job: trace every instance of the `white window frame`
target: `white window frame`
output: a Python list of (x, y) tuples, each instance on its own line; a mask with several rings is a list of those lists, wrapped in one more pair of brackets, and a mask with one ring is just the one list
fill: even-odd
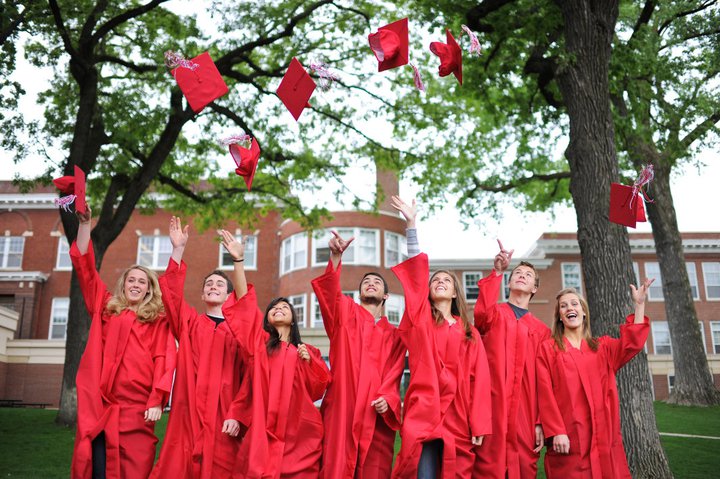
[[(281, 244), (280, 255), (280, 274), (283, 275), (301, 269), (307, 268), (308, 241), (307, 232), (301, 232), (284, 239)], [(302, 261), (296, 261), (296, 256), (303, 251)], [(285, 259), (288, 255), (290, 259), (288, 268), (285, 265)]]
[[(307, 303), (306, 298), (307, 296), (304, 292), (303, 294), (288, 296), (287, 298), (295, 311), (296, 315), (296, 319), (298, 323), (298, 327), (305, 327), (307, 318)], [(302, 306), (302, 314), (298, 314), (298, 306)]]
[[(662, 288), (662, 277), (659, 264), (658, 262), (645, 262), (644, 269), (645, 267), (645, 278), (654, 278), (654, 282), (650, 287), (648, 291), (648, 300), (654, 302), (659, 302), (664, 301), (664, 296)], [(649, 267), (651, 264), (653, 271), (656, 267), (656, 272), (649, 271)]]
[(686, 268), (692, 295), (694, 301), (699, 301), (700, 297), (699, 292), (699, 287), (696, 266), (694, 262), (686, 262)]
[[(703, 275), (705, 292), (705, 297), (707, 301), (720, 301), (720, 293), (716, 296), (711, 296), (708, 291), (708, 286), (715, 288), (720, 288), (720, 262), (702, 262)], [(708, 274), (717, 275), (718, 279), (717, 283), (710, 284), (708, 280)], [(717, 268), (717, 271), (708, 271), (712, 267), (713, 269)]]
[[(22, 270), (22, 266), (24, 255), (24, 249), (25, 237), (21, 236), (0, 236), (0, 269), (7, 270)], [(20, 240), (21, 247), (19, 253), (20, 260), (18, 265), (8, 266), (8, 261), (11, 253), (10, 248), (14, 240)], [(17, 251), (11, 254), (18, 255)]]
[(404, 303), (404, 296), (396, 294), (389, 294), (387, 299), (385, 303), (385, 314), (387, 318), (389, 323), (398, 326), (402, 318), (404, 311), (405, 304)]
[(675, 376), (674, 372), (672, 373), (667, 373), (668, 394), (670, 394), (674, 388), (674, 384)]
[(720, 354), (720, 321), (710, 321), (709, 324), (710, 324), (711, 336), (713, 348), (712, 353), (715, 354)]
[[(49, 324), (48, 337), (49, 340), (65, 340), (67, 337), (67, 328), (69, 317), (69, 297), (53, 297), (52, 302)], [(65, 332), (62, 338), (57, 337), (53, 337), (53, 327), (63, 325), (62, 321), (56, 323), (55, 319), (60, 317), (60, 311), (64, 310), (65, 314), (64, 320)]]
[[(244, 269), (253, 271), (257, 270), (257, 251), (258, 239), (256, 235), (235, 235), (235, 237), (239, 242), (243, 237), (246, 238), (244, 257)], [(234, 268), (231, 258), (222, 244), (219, 245), (218, 269), (223, 270), (233, 270)], [(226, 255), (229, 261), (228, 263), (224, 263), (223, 260)]]
[[(324, 328), (319, 302), (316, 295), (312, 292), (311, 299), (311, 314), (309, 319), (310, 323), (309, 327), (314, 328)], [(343, 291), (342, 293), (347, 296), (351, 298), (354, 302), (359, 302), (359, 291)]]
[[(583, 293), (582, 272), (581, 263), (577, 262), (562, 262), (561, 265), (562, 289), (573, 288), (577, 290), (580, 295), (584, 294)], [(577, 284), (571, 284), (568, 277), (566, 277), (572, 275), (577, 275)], [(576, 271), (567, 271), (573, 269)]]
[[(384, 264), (386, 268), (390, 268), (408, 259), (407, 251), (407, 240), (405, 236), (400, 234), (388, 231), (384, 231)], [(389, 260), (389, 253), (397, 254), (398, 262), (393, 262)], [(390, 245), (393, 241), (397, 243), (397, 251), (391, 250)]]
[[(58, 239), (58, 244), (56, 261), (54, 269), (58, 271), (68, 271), (72, 270), (72, 264), (69, 253), (70, 246), (69, 245), (67, 239), (64, 235), (60, 235)], [(63, 259), (67, 264), (62, 264)]]
[[(480, 271), (468, 271), (462, 273), (462, 279), (465, 293), (466, 301), (471, 302), (476, 302), (479, 292), (479, 288), (477, 284), (479, 280), (483, 278), (483, 273)], [(473, 290), (477, 290), (477, 293), (470, 295), (470, 288), (473, 288)], [(470, 278), (471, 283), (467, 282), (470, 280), (467, 278)], [(477, 279), (475, 280), (475, 276)]]
[(507, 302), (509, 297), (510, 292), (509, 285), (509, 281), (513, 270), (507, 269), (509, 270), (504, 271), (502, 276), (502, 282), (500, 290), (500, 295), (499, 302)]
[[(166, 269), (172, 253), (172, 244), (168, 235), (143, 235), (138, 238), (137, 257), (136, 263), (152, 270), (162, 270)], [(148, 264), (145, 262), (141, 261), (142, 241), (146, 238), (150, 238), (153, 240), (152, 253), (152, 264)], [(161, 253), (161, 247), (164, 239), (167, 240), (167, 245), (169, 245), (169, 249), (167, 253), (167, 258), (165, 258), (165, 252)]]
[[(651, 332), (653, 339), (653, 350), (654, 354), (659, 355), (668, 355), (672, 356), (672, 343), (670, 334), (669, 329), (669, 325), (667, 321), (651, 321)], [(664, 352), (659, 353), (657, 350), (658, 348), (658, 343), (656, 338), (656, 334), (660, 332), (667, 333), (667, 344), (664, 343), (660, 346), (668, 346), (670, 350), (670, 353)], [(662, 331), (659, 331), (664, 324), (664, 327)]]
[[(343, 253), (342, 263), (345, 265), (363, 265), (380, 267), (380, 230), (371, 228), (345, 226), (334, 228), (345, 240), (354, 237), (354, 241), (349, 245), (347, 250)], [(313, 267), (325, 265), (328, 262), (318, 261), (317, 255), (318, 249), (327, 249), (327, 243), (331, 234), (329, 228), (321, 232), (312, 235), (312, 247), (311, 255)], [(360, 261), (360, 254), (362, 233), (369, 233), (374, 235), (374, 250), (375, 262), (364, 262)]]
[(707, 349), (705, 337), (704, 325), (704, 321), (700, 320), (698, 320), (698, 325), (700, 330), (704, 353), (707, 355)]

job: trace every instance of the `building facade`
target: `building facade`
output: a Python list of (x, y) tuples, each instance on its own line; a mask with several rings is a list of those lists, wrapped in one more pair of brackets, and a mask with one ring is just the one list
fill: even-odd
[[(29, 194), (19, 194), (9, 182), (0, 182), (0, 398), (58, 406), (68, 314), (71, 269), (68, 247), (54, 200), (58, 196), (52, 188), (39, 189)], [(327, 245), (331, 228), (345, 238), (356, 238), (343, 256), (342, 289), (356, 298), (360, 278), (368, 271), (378, 271), (389, 283), (390, 296), (386, 304), (386, 314), (391, 322), (398, 323), (404, 308), (401, 286), (389, 269), (406, 258), (405, 223), (385, 202), (380, 204), (378, 213), (351, 211), (335, 212), (319, 231), (307, 232), (296, 222), (282, 219), (275, 211), (259, 218), (251, 228), (229, 223), (225, 228), (248, 237), (245, 259), (248, 281), (256, 285), (261, 310), (273, 297), (286, 296), (294, 306), (300, 318), (302, 339), (317, 346), (327, 355), (328, 343), (310, 281), (324, 272), (329, 256)], [(685, 233), (683, 244), (704, 343), (716, 382), (720, 382), (720, 233)], [(124, 268), (138, 262), (162, 274), (172, 251), (167, 232), (171, 214), (163, 210), (149, 216), (135, 212), (126, 228), (106, 252), (99, 272), (111, 291)], [(581, 258), (575, 235), (567, 233), (545, 233), (524, 258), (537, 266), (541, 276), (541, 288), (531, 303), (531, 310), (541, 319), (549, 323), (552, 316), (556, 291), (571, 286), (583, 290)], [(651, 235), (632, 233), (631, 247), (636, 275), (658, 278), (651, 289), (647, 312), (652, 321), (652, 331), (647, 347), (656, 399), (665, 399), (673, 381), (672, 349), (666, 320), (658, 267)], [(189, 268), (184, 294), (190, 304), (199, 309), (203, 277), (215, 269), (232, 270), (232, 260), (224, 253), (216, 231), (199, 232), (191, 228), (191, 236), (184, 256)], [(468, 300), (473, 304), (477, 293), (477, 280), (491, 272), (493, 259), (444, 260), (431, 258), (431, 269), (448, 269), (454, 271), (464, 283)], [(381, 177), (387, 198), (397, 192), (397, 183)]]

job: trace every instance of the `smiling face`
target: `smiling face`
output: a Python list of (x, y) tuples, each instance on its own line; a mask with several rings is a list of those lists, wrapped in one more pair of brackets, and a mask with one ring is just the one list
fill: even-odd
[(212, 274), (206, 278), (203, 287), (203, 292), (201, 298), (207, 305), (214, 305), (223, 304), (228, 297), (228, 283), (226, 279), (216, 274)]
[(373, 274), (367, 274), (361, 281), (359, 290), (360, 292), (360, 302), (364, 304), (382, 304), (387, 299), (388, 295), (386, 292), (386, 284), (380, 276)]
[(573, 293), (568, 293), (558, 297), (557, 312), (558, 318), (562, 323), (566, 330), (577, 330), (579, 327), (581, 332), (587, 313), (578, 295)]
[(123, 285), (123, 291), (126, 299), (129, 305), (134, 306), (139, 304), (143, 301), (149, 290), (149, 280), (147, 275), (144, 271), (137, 269), (130, 269), (125, 278)]
[(276, 328), (285, 326), (290, 327), (293, 323), (293, 310), (291, 305), (284, 301), (279, 301), (271, 307), (269, 309), (266, 316), (269, 323)]
[(441, 271), (435, 273), (430, 280), (430, 299), (434, 301), (442, 299), (451, 299), (456, 297), (456, 291), (454, 279), (446, 272)]
[(536, 294), (537, 288), (536, 284), (537, 280), (536, 273), (533, 268), (523, 265), (519, 265), (512, 271), (509, 283), (509, 287), (511, 291), (515, 291), (532, 294)]

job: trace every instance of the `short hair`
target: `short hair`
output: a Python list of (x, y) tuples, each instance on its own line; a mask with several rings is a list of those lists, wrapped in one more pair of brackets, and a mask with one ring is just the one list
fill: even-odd
[(227, 283), (227, 293), (229, 294), (234, 291), (234, 286), (231, 280), (226, 273), (220, 270), (215, 270), (203, 277), (202, 287), (210, 276), (215, 275), (221, 276)]
[(532, 263), (525, 261), (521, 261), (511, 272), (511, 276), (518, 267), (523, 266), (530, 268), (534, 272), (535, 278), (535, 288), (539, 288), (540, 281), (540, 277), (538, 272), (534, 265)]
[(384, 294), (389, 294), (389, 290), (388, 285), (386, 281), (382, 275), (377, 272), (368, 272), (362, 277), (358, 287), (359, 291), (361, 288), (362, 283), (366, 277), (371, 276), (375, 276), (381, 279), (383, 283), (384, 287)]

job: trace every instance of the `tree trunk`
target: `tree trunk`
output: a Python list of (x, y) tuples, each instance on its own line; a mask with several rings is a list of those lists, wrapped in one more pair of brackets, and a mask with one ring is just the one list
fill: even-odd
[(84, 299), (78, 283), (76, 274), (73, 269), (71, 277), (69, 314), (67, 329), (66, 349), (59, 410), (55, 420), (57, 424), (73, 427), (77, 420), (77, 408), (76, 377), (80, 359), (84, 351), (87, 340), (90, 322), (89, 316), (85, 307)]
[(671, 338), (675, 376), (674, 388), (667, 402), (683, 405), (708, 406), (720, 403), (720, 393), (716, 390), (703, 346), (701, 334), (698, 327), (698, 321), (684, 259), (681, 236), (678, 227), (670, 186), (670, 168), (661, 161), (657, 161), (655, 167), (655, 179), (652, 185), (652, 196), (654, 203), (647, 208), (662, 278), (662, 285), (666, 314)]
[[(610, 182), (618, 176), (613, 124), (609, 100), (608, 76), (611, 44), (618, 13), (618, 0), (555, 0), (563, 13), (564, 33), (569, 64), (558, 71), (557, 81), (567, 107), (570, 123), (570, 142), (566, 152), (571, 171), (571, 192), (575, 206), (578, 224), (578, 240), (583, 260), (583, 270), (589, 305), (592, 312), (594, 333), (617, 335), (618, 325), (632, 308), (628, 285), (633, 281), (632, 262), (627, 234), (623, 228), (608, 221), (608, 213)], [(619, 377), (622, 429), (631, 472), (635, 478), (672, 478), (659, 438), (651, 399), (648, 366), (641, 356), (628, 363)]]

